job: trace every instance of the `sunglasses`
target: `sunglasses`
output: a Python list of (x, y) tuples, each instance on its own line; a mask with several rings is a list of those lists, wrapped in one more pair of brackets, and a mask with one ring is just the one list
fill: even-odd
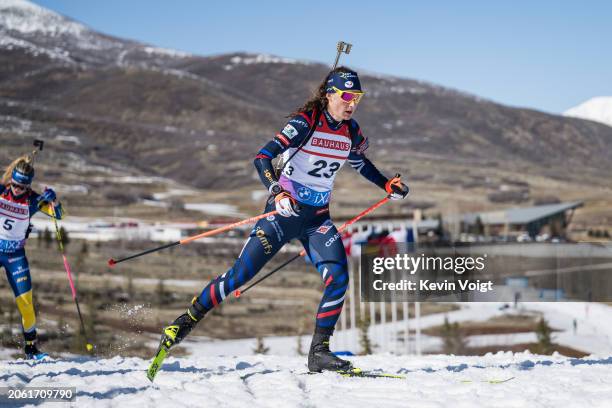
[(354, 101), (356, 104), (359, 103), (365, 92), (345, 91), (341, 90), (335, 87), (331, 87), (335, 92), (339, 94), (340, 98), (346, 103), (350, 103)]
[(13, 182), (11, 184), (14, 188), (22, 190), (29, 188), (29, 185), (25, 185)]

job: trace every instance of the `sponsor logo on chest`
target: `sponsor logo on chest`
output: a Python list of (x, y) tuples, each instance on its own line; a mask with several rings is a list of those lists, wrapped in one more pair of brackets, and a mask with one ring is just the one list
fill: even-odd
[(351, 144), (347, 142), (338, 140), (330, 139), (319, 137), (314, 136), (311, 142), (312, 146), (327, 149), (339, 151), (350, 151)]
[(3, 210), (8, 212), (14, 215), (19, 215), (26, 216), (29, 214), (29, 210), (27, 206), (15, 203), (12, 203), (4, 199), (0, 199), (0, 210)]

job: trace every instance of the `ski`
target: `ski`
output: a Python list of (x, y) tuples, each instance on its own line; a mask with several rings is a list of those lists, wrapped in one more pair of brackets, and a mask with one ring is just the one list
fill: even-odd
[(499, 384), (507, 382), (515, 378), (516, 377), (511, 377), (504, 379), (500, 379), (480, 380), (461, 380), (460, 382), (464, 384), (468, 384), (477, 382), (493, 384)]
[(374, 378), (385, 378), (402, 379), (406, 379), (406, 377), (402, 375), (386, 373), (373, 371), (365, 371), (359, 368), (354, 368), (348, 371), (342, 370), (337, 371), (337, 373), (344, 377), (351, 377)]
[[(386, 373), (378, 371), (371, 371), (363, 370), (359, 368), (353, 368), (352, 370), (344, 371), (340, 370), (335, 372), (343, 377), (350, 377), (373, 378), (384, 378), (403, 379), (407, 379), (407, 377), (403, 375), (397, 374)], [(476, 383), (477, 382), (493, 384), (501, 384), (512, 380), (516, 377), (511, 377), (503, 379), (496, 379), (474, 380), (461, 380), (460, 382), (464, 384)], [(318, 374), (320, 373), (314, 372), (309, 372), (306, 374)]]
[(152, 383), (156, 375), (161, 368), (164, 360), (168, 353), (169, 349), (163, 344), (161, 343), (156, 355), (147, 370), (147, 377)]
[(304, 373), (310, 375), (315, 374), (319, 374), (327, 372), (330, 372), (338, 374), (343, 377), (348, 377), (371, 378), (385, 378), (402, 379), (406, 379), (406, 377), (402, 375), (381, 372), (375, 371), (365, 371), (359, 368), (353, 368), (349, 370), (326, 371), (320, 372), (310, 372)]
[(160, 342), (160, 344), (156, 354), (147, 371), (147, 377), (152, 383), (155, 377), (162, 366), (164, 360), (168, 354), (170, 349), (175, 342), (179, 329), (178, 325), (174, 324), (164, 328)]

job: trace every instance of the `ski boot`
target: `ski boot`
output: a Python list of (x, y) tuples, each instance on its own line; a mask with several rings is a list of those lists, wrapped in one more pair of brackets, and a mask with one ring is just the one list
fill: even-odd
[(168, 350), (176, 344), (179, 344), (191, 331), (204, 316), (206, 312), (205, 308), (198, 302), (197, 297), (192, 300), (192, 305), (187, 309), (188, 310), (173, 321), (175, 322), (164, 328), (160, 344), (160, 347), (164, 346)]
[(160, 369), (161, 369), (163, 362), (171, 348), (182, 341), (205, 315), (207, 311), (198, 301), (197, 297), (193, 299), (192, 304), (186, 312), (178, 317), (172, 324), (164, 328), (159, 347), (156, 354), (147, 371), (147, 377), (152, 383)]
[(340, 372), (347, 372), (353, 369), (352, 363), (348, 361), (340, 359), (331, 352), (329, 348), (329, 342), (330, 334), (315, 332), (313, 338), (308, 356), (308, 369), (312, 372), (319, 372), (326, 370)]
[(24, 353), (27, 360), (41, 361), (48, 358), (48, 354), (40, 351), (36, 345), (36, 331), (32, 331), (34, 332), (24, 333), (25, 342)]

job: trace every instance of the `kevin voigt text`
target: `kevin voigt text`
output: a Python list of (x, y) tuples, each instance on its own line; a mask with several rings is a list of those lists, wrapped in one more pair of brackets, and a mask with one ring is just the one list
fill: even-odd
[(374, 290), (381, 291), (389, 290), (396, 291), (455, 291), (459, 290), (464, 291), (478, 291), (484, 293), (493, 290), (493, 281), (483, 281), (477, 280), (473, 281), (467, 280), (459, 280), (456, 282), (449, 282), (447, 279), (442, 282), (433, 282), (428, 279), (422, 279), (417, 282), (408, 280), (401, 280), (397, 282), (385, 282), (382, 280), (377, 280), (373, 281), (373, 286)]

